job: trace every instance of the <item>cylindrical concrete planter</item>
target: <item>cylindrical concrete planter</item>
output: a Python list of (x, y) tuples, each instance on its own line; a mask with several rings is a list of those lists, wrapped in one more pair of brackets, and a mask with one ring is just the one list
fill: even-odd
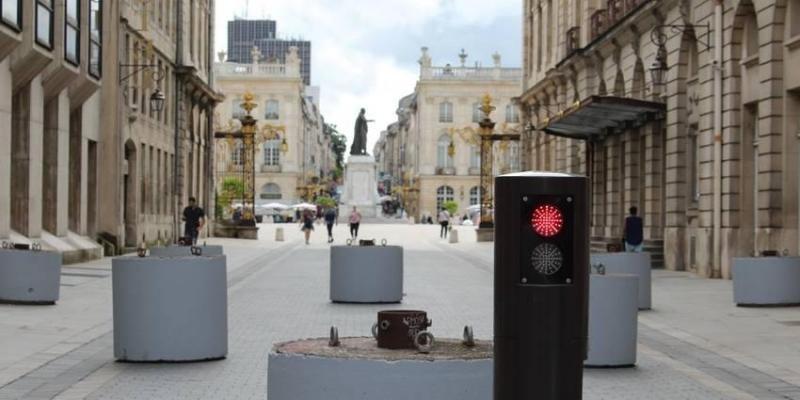
[(465, 347), (458, 340), (437, 339), (433, 350), (428, 354), (422, 354), (412, 350), (388, 350), (378, 349), (373, 338), (343, 338), (339, 347), (328, 347), (328, 339), (313, 339), (276, 345), (269, 357), (267, 399), (272, 400), (391, 400), (424, 399), (449, 400), (486, 400), (492, 397), (492, 348), (490, 343), (478, 341), (475, 347)]
[(800, 257), (761, 257), (757, 258), (734, 258), (732, 269), (734, 301), (738, 306), (777, 306), (800, 305)]
[(32, 304), (54, 304), (59, 299), (60, 289), (62, 257), (60, 253), (47, 251), (39, 251), (4, 249), (0, 249), (0, 302), (5, 303)]
[(330, 298), (333, 302), (356, 303), (398, 303), (402, 301), (403, 291), (403, 248), (399, 246), (332, 246), (330, 256)]
[(115, 357), (120, 361), (143, 362), (177, 362), (211, 360), (225, 358), (228, 346), (226, 256), (197, 256), (169, 258), (153, 257), (122, 257), (112, 260), (114, 344)]
[[(150, 248), (150, 256), (157, 257), (185, 257), (192, 256), (192, 246), (167, 246), (165, 247), (158, 247)], [(202, 256), (214, 256), (223, 255), (223, 246), (219, 245), (205, 245), (196, 247), (200, 249)]]
[(651, 292), (652, 272), (650, 254), (648, 253), (621, 252), (617, 253), (595, 253), (591, 254), (591, 265), (601, 264), (604, 266), (607, 273), (632, 274), (639, 277), (638, 306), (639, 310), (648, 310), (652, 308), (652, 296)]
[(585, 362), (586, 367), (629, 367), (635, 365), (637, 356), (638, 288), (638, 276), (630, 274), (618, 274), (600, 275), (594, 274), (590, 277), (588, 358)]

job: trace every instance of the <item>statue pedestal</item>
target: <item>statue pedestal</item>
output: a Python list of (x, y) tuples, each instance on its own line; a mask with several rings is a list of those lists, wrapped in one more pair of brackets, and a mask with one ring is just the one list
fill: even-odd
[(353, 207), (357, 207), (363, 218), (377, 218), (380, 214), (379, 196), (377, 189), (377, 172), (375, 159), (371, 156), (367, 155), (350, 155), (345, 169), (344, 184), (344, 190), (342, 194), (339, 215), (341, 221), (347, 221), (351, 212)]

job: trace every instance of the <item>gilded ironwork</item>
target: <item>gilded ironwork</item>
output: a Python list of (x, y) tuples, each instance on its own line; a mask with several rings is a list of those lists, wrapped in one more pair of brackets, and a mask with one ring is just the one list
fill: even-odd
[(504, 133), (499, 134), (495, 134), (496, 123), (491, 120), (491, 112), (496, 109), (492, 104), (492, 100), (491, 95), (487, 94), (483, 96), (481, 110), (484, 114), (484, 118), (479, 123), (480, 129), (479, 131), (481, 147), (480, 182), (480, 228), (493, 228), (494, 226), (492, 210), (494, 202), (493, 195), (494, 194), (493, 185), (494, 157), (493, 152), (494, 142), (501, 141), (501, 147), (504, 142), (507, 149), (509, 141), (519, 141), (521, 136), (517, 131), (522, 128), (516, 127), (510, 127), (506, 124), (502, 125)]
[(256, 146), (262, 144), (266, 141), (282, 139), (280, 150), (284, 153), (289, 149), (285, 138), (286, 130), (285, 126), (275, 126), (267, 124), (259, 128), (256, 120), (251, 114), (257, 107), (253, 93), (248, 92), (243, 95), (242, 109), (246, 110), (246, 115), (241, 117), (238, 125), (234, 120), (230, 120), (225, 130), (216, 132), (215, 137), (221, 140), (217, 147), (224, 149), (223, 141), (227, 143), (232, 159), (219, 172), (224, 182), (229, 179), (241, 180), (241, 206), (242, 210), (241, 219), (241, 225), (255, 225), (255, 162)]

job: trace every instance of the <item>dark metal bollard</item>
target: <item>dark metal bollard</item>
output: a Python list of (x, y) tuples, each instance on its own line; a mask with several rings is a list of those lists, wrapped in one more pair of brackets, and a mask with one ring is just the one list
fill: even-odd
[(417, 337), (421, 332), (425, 332), (432, 324), (432, 321), (428, 319), (426, 311), (408, 310), (389, 310), (378, 312), (378, 320), (373, 327), (373, 336), (377, 339), (379, 348), (390, 349), (413, 349), (418, 348), (417, 343)]
[(552, 173), (521, 173), (497, 177), (495, 181), (496, 216), (495, 235), (495, 298), (494, 323), (495, 341), (494, 376), (494, 400), (578, 400), (582, 398), (583, 363), (587, 355), (589, 238), (588, 225), (588, 181), (586, 177)]

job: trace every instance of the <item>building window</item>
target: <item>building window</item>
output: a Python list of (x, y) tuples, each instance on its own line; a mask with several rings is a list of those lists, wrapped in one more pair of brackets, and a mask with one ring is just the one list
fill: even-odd
[(471, 145), (473, 146), (470, 146), (470, 168), (480, 168), (480, 156), (481, 158), (480, 150), (479, 146), (475, 145)]
[(476, 186), (470, 189), (470, 206), (475, 206), (480, 204), (480, 188)]
[(277, 139), (267, 141), (264, 145), (264, 165), (269, 166), (280, 166), (280, 148), (281, 140)]
[(276, 120), (280, 119), (280, 115), (279, 102), (278, 100), (268, 100), (266, 103), (265, 115), (265, 119), (270, 120)]
[(274, 183), (267, 183), (262, 187), (261, 192), (260, 198), (263, 200), (278, 200), (282, 199), (282, 195), (280, 186)]
[(242, 97), (238, 97), (233, 100), (232, 105), (232, 118), (239, 119), (245, 117), (247, 114), (246, 110), (242, 106), (244, 101)]
[(789, 15), (788, 22), (787, 26), (789, 30), (789, 37), (794, 37), (800, 35), (800, 2), (796, 1), (792, 1), (788, 3), (789, 9)]
[(519, 123), (520, 121), (519, 111), (517, 107), (516, 106), (512, 104), (508, 104), (506, 107), (505, 116), (507, 124), (508, 123)]
[(445, 123), (449, 123), (453, 122), (453, 104), (449, 102), (441, 102), (439, 108), (439, 122)]
[(17, 31), (21, 31), (21, 21), (22, 11), (21, 0), (0, 0), (0, 14), (3, 23)]
[(687, 162), (689, 173), (689, 192), (692, 202), (697, 202), (700, 198), (700, 193), (699, 186), (700, 188), (699, 159), (698, 154), (699, 150), (698, 145), (698, 137), (697, 126), (693, 125), (689, 127), (688, 137)]
[(519, 142), (513, 142), (509, 144), (508, 160), (507, 160), (510, 170), (515, 172), (520, 170), (520, 149)]
[(102, 0), (90, 0), (89, 27), (89, 58), (90, 56), (89, 73), (95, 78), (100, 79), (102, 75), (101, 59), (102, 55)]
[(439, 139), (437, 145), (437, 166), (440, 168), (453, 168), (453, 158), (448, 153), (448, 148), (451, 142), (450, 136), (446, 134), (442, 134)]
[(235, 146), (231, 154), (232, 165), (237, 166), (242, 166), (244, 162), (244, 147), (242, 143), (238, 142)]
[(52, 50), (53, 46), (53, 0), (37, 0), (36, 13), (36, 39), (37, 43), (47, 48)]
[(66, 0), (65, 7), (66, 9), (64, 47), (65, 45), (65, 60), (75, 65), (78, 65), (80, 61), (80, 4), (79, 0)]
[(479, 103), (475, 103), (473, 104), (472, 115), (472, 122), (477, 123), (481, 121), (482, 117), (481, 104)]
[(450, 201), (454, 201), (454, 191), (452, 187), (446, 186), (442, 186), (437, 189), (437, 211), (442, 210), (444, 203)]

